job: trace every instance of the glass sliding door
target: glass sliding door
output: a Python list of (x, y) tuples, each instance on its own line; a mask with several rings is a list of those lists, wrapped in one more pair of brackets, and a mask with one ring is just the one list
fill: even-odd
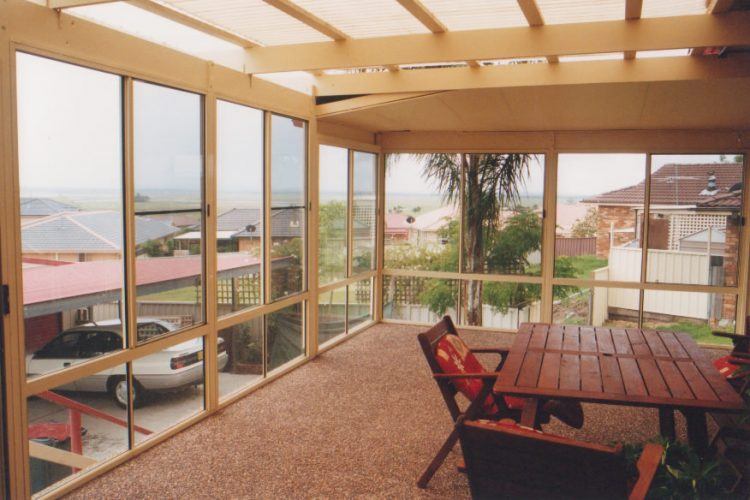
[(271, 121), (271, 201), (270, 227), (268, 233), (271, 240), (271, 301), (300, 292), (304, 290), (307, 199), (306, 191), (307, 145), (307, 125), (305, 121), (272, 114)]
[(153, 324), (152, 318), (161, 318), (154, 328), (139, 328), (138, 341), (144, 341), (203, 322), (203, 240), (203, 160), (202, 99), (200, 95), (143, 82), (137, 80), (133, 85), (134, 119), (134, 139), (136, 274), (139, 324)]

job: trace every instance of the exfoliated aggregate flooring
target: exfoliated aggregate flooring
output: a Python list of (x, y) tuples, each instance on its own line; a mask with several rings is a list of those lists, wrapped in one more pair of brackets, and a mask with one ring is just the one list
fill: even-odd
[[(470, 498), (466, 478), (455, 469), (461, 452), (457, 446), (425, 490), (418, 489), (414, 483), (451, 430), (451, 420), (416, 340), (421, 327), (383, 324), (373, 327), (287, 375), (73, 492), (71, 497), (95, 499), (122, 498), (352, 498)], [(546, 431), (594, 442), (638, 442), (658, 433), (658, 417), (655, 410), (584, 404), (585, 422), (583, 430), (573, 431), (556, 421), (544, 427)], [(514, 336), (507, 334), (467, 331), (461, 333), (471, 347), (509, 346)], [(483, 354), (482, 361), (493, 368), (497, 357)], [(684, 421), (677, 415), (679, 435), (684, 436)]]

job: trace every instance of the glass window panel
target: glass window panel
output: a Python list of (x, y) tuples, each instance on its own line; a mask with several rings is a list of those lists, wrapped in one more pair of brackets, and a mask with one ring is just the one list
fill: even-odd
[(272, 248), (271, 291), (271, 301), (304, 290), (304, 266), (305, 258), (304, 249), (306, 238), (306, 169), (307, 165), (306, 150), (306, 123), (301, 120), (293, 119), (273, 114), (271, 121), (271, 222), (270, 232)]
[(263, 378), (263, 317), (259, 317), (219, 331), (219, 391), (220, 399), (250, 385)]
[(558, 155), (555, 262), (554, 277), (623, 281), (640, 281), (641, 255), (640, 232), (645, 196), (645, 172), (646, 156), (642, 154), (562, 154)]
[(644, 295), (644, 310), (643, 327), (649, 328), (689, 333), (697, 342), (702, 343), (731, 345), (731, 340), (711, 335), (714, 330), (734, 333), (736, 325), (736, 313), (737, 299), (736, 295), (693, 292), (645, 290)]
[(262, 241), (263, 225), (263, 112), (256, 109), (219, 100), (217, 104), (217, 235), (218, 269), (217, 298), (219, 316), (262, 304), (261, 260), (263, 249)]
[(304, 355), (304, 338), (303, 323), (304, 309), (302, 303), (298, 303), (266, 316), (267, 367), (268, 371), (278, 368), (286, 363)]
[[(200, 95), (137, 81), (133, 83), (134, 99), (134, 137), (136, 269), (138, 319), (161, 319), (173, 325), (172, 331), (203, 322), (203, 227), (202, 212), (203, 202), (202, 99)], [(139, 334), (139, 341), (148, 340), (149, 336)]]
[(432, 174), (429, 161), (430, 156), (423, 155), (396, 154), (387, 156), (386, 167), (385, 268), (419, 270), (458, 271), (458, 227), (459, 223), (458, 182), (458, 167), (449, 163), (440, 170), (447, 180), (454, 179), (451, 183), (441, 184), (439, 176)]
[(320, 283), (322, 285), (346, 278), (347, 274), (347, 215), (348, 193), (348, 149), (322, 145), (320, 149), (320, 161), (319, 184), (320, 193), (319, 222), (319, 255), (318, 268)]
[(640, 291), (635, 289), (592, 287), (553, 286), (554, 299), (553, 306), (553, 323), (567, 325), (586, 325), (601, 326), (611, 328), (637, 328), (639, 319), (639, 305)]
[(353, 275), (375, 269), (375, 256), (376, 218), (377, 205), (376, 201), (377, 191), (377, 154), (353, 151), (353, 191), (352, 224), (353, 236), (352, 269)]
[[(472, 280), (466, 280), (461, 283), (463, 296), (471, 292), (478, 293), (480, 298), (480, 308), (471, 308), (472, 302), (468, 297), (463, 299), (460, 325), (483, 326), (501, 329), (515, 330), (522, 322), (539, 322), (541, 318), (541, 285), (528, 283), (512, 283)], [(478, 290), (473, 289), (472, 286), (478, 286)]]
[(359, 325), (371, 320), (372, 318), (372, 279), (366, 279), (348, 286), (348, 313), (347, 326), (349, 332)]
[(346, 331), (346, 312), (347, 286), (319, 294), (318, 313), (318, 343), (321, 345), (345, 333)]
[(456, 318), (458, 298), (458, 284), (457, 280), (411, 277), (389, 276), (385, 275), (383, 288), (383, 318), (414, 322), (427, 323), (434, 323), (446, 314)]
[[(134, 395), (134, 424), (155, 433), (165, 430), (204, 410), (204, 340), (202, 336), (173, 346), (151, 355), (133, 361)], [(136, 442), (140, 442), (148, 438), (150, 434), (135, 432)], [(227, 361), (226, 357), (220, 356), (219, 369), (225, 368), (222, 364)]]
[(507, 154), (447, 154), (433, 155), (439, 169), (448, 161), (452, 169), (463, 164), (464, 176), (463, 211), (464, 217), (462, 227), (463, 237), (464, 271), (471, 273), (541, 275), (541, 252), (544, 179), (544, 156), (524, 153)]
[[(28, 398), (27, 406), (30, 482), (32, 494), (37, 493), (80, 471), (86, 471), (102, 462), (128, 450), (128, 416), (126, 407), (118, 403), (118, 397), (127, 403), (126, 365), (119, 365), (101, 373), (79, 379), (70, 383)], [(75, 469), (54, 458), (61, 453), (69, 460), (82, 466)], [(81, 405), (87, 410), (107, 414), (108, 420), (81, 410)]]
[(652, 155), (649, 220), (647, 280), (651, 282), (729, 286), (737, 286), (737, 280), (743, 192), (743, 155)]
[[(118, 76), (19, 52), (16, 56), (19, 173), (26, 354), (30, 356), (27, 366), (29, 376), (52, 372), (123, 347), (121, 328), (123, 289), (122, 117), (121, 80)], [(88, 345), (90, 336), (74, 333), (61, 337), (61, 332), (70, 332), (93, 321), (104, 322), (116, 332), (106, 345)]]

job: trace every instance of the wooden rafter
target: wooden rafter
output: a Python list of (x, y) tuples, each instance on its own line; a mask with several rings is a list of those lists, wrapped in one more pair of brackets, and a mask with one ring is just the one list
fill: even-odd
[[(721, 14), (729, 11), (732, 7), (734, 3), (734, 0), (707, 0), (707, 5), (706, 9), (708, 14), (714, 15), (717, 14)], [(702, 56), (707, 46), (701, 46), (699, 47), (695, 47), (689, 52), (693, 56)]]
[(436, 92), (412, 92), (408, 93), (402, 93), (369, 95), (356, 97), (319, 105), (315, 106), (317, 117), (332, 116), (357, 110), (368, 109), (398, 102), (407, 101), (427, 96), (436, 94)]
[(301, 70), (333, 69), (446, 62), (587, 54), (594, 53), (674, 49), (688, 47), (750, 45), (750, 12), (736, 12), (725, 16), (682, 16), (641, 19), (637, 21), (620, 20), (596, 22), (547, 25), (541, 30), (523, 27), (447, 32), (436, 36), (432, 34), (417, 34), (348, 40), (344, 42), (324, 42), (255, 48), (247, 52), (245, 63), (248, 73), (266, 73)]
[(750, 56), (738, 55), (722, 59), (678, 57), (643, 59), (625, 62), (621, 60), (609, 60), (568, 62), (556, 65), (534, 64), (487, 66), (480, 71), (465, 67), (441, 68), (418, 71), (402, 71), (397, 75), (382, 72), (335, 75), (324, 75), (316, 78), (315, 85), (319, 96), (339, 95), (384, 94), (415, 92), (432, 92), (470, 89), (624, 83), (703, 80), (750, 77)]
[[(165, 4), (156, 2), (152, 0), (127, 0), (127, 3), (170, 20), (244, 48), (249, 48), (261, 46), (257, 42), (241, 36), (228, 30), (202, 20), (194, 16), (172, 7)], [(117, 0), (47, 0), (47, 6), (51, 8), (60, 9), (70, 8), (97, 4), (112, 3)]]
[[(545, 24), (543, 16), (535, 0), (517, 0), (519, 5), (530, 27), (534, 27), (541, 26)], [(557, 55), (547, 55), (546, 57), (549, 63), (556, 63), (560, 61)]]
[(427, 28), (433, 33), (443, 33), (448, 31), (447, 27), (431, 12), (418, 0), (397, 0), (398, 2)]
[(348, 40), (349, 36), (325, 21), (297, 5), (289, 0), (263, 0), (268, 4), (272, 6), (312, 28), (321, 33), (337, 41)]
[[(641, 18), (642, 12), (642, 8), (643, 0), (627, 0), (625, 7), (625, 20), (637, 20)], [(635, 59), (636, 51), (624, 51), (624, 59), (629, 60)]]

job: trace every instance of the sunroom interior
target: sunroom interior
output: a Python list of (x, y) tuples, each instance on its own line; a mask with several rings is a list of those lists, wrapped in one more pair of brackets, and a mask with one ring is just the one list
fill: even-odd
[[(750, 194), (743, 188), (750, 171), (750, 2), (744, 0), (476, 0), (457, 2), (445, 0), (3, 0), (0, 4), (0, 152), (0, 275), (2, 279), (3, 491), (9, 498), (56, 497), (85, 490), (92, 496), (123, 496), (106, 481), (143, 452), (153, 453), (202, 426), (204, 439), (223, 417), (252, 428), (235, 408), (305, 391), (306, 378), (330, 385), (314, 390), (348, 391), (356, 379), (361, 395), (393, 388), (394, 397), (370, 402), (396, 422), (434, 411), (422, 402), (439, 394), (417, 352), (416, 334), (446, 315), (478, 343), (511, 342), (523, 323), (685, 331), (714, 357), (733, 347), (712, 331), (746, 334), (750, 312)], [(335, 473), (320, 490), (226, 489), (228, 496), (419, 495), (415, 475), (396, 466), (358, 491), (337, 488)], [(439, 495), (469, 495), (465, 475), (444, 471)], [(362, 415), (340, 408), (308, 410), (344, 428)], [(239, 458), (218, 452), (210, 440), (189, 445), (191, 453), (218, 453), (206, 468)], [(415, 383), (395, 368), (402, 347), (413, 371), (428, 382)], [(369, 372), (340, 375), (332, 360), (347, 364), (357, 358)], [(443, 436), (409, 460), (427, 466)], [(134, 474), (131, 481), (170, 481), (165, 475)], [(393, 442), (385, 454), (412, 453)], [(294, 405), (278, 400), (278, 419)], [(378, 371), (369, 358), (390, 355)], [(438, 405), (433, 420), (452, 423)], [(408, 489), (388, 489), (389, 481), (409, 483)]]

